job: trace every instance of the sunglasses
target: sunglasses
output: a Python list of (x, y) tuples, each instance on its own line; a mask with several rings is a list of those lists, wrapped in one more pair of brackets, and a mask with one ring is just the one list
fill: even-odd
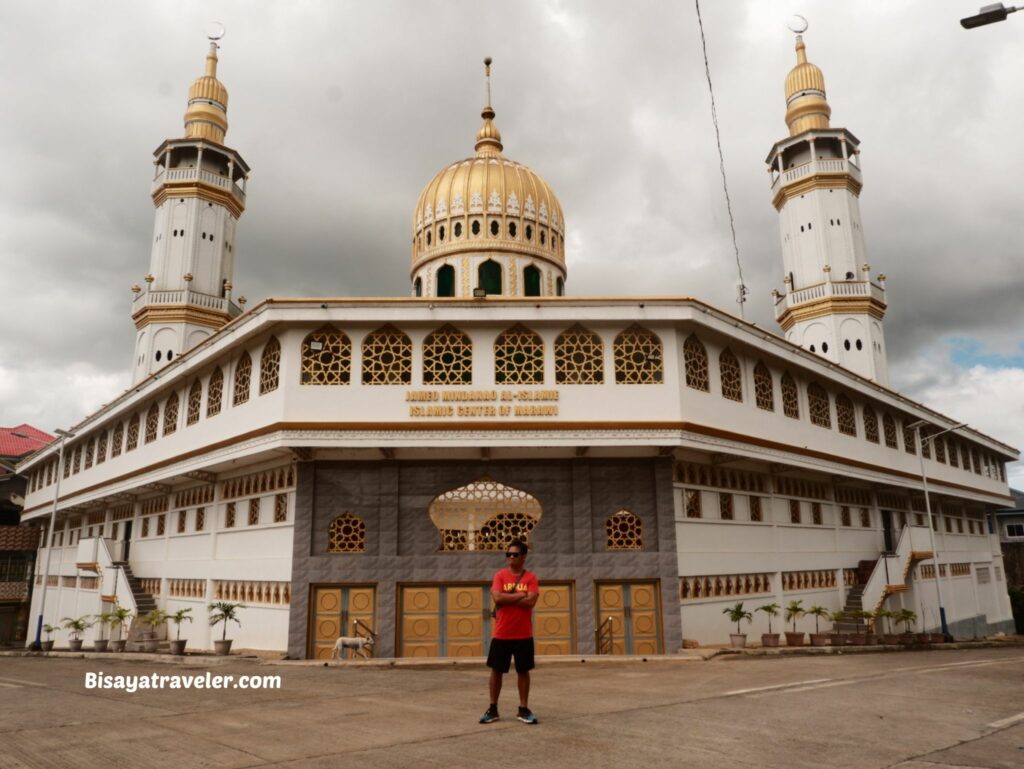
[(524, 554), (521, 552), (506, 552), (505, 555), (506, 558), (515, 558), (520, 557)]

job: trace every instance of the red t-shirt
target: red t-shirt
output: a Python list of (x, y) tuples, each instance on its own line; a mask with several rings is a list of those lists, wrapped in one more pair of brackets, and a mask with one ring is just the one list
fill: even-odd
[[(497, 613), (493, 633), (494, 638), (507, 640), (524, 639), (533, 637), (532, 624), (532, 607), (521, 606), (517, 604), (503, 604), (497, 606)], [(492, 590), (499, 592), (525, 592), (529, 594), (539, 594), (539, 584), (535, 573), (525, 570), (518, 577), (506, 568), (496, 573), (492, 583)]]

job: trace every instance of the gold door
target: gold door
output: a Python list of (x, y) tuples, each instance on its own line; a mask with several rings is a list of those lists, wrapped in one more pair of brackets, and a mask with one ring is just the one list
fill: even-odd
[(657, 582), (638, 583), (601, 583), (597, 584), (598, 626), (610, 618), (612, 631), (612, 654), (656, 654), (661, 652), (661, 636), (660, 607)]
[(400, 654), (404, 657), (441, 657), (440, 614), (440, 596), (441, 588), (437, 586), (409, 586), (402, 588), (401, 613), (401, 641)]
[[(358, 619), (371, 629), (375, 630), (375, 587), (334, 585), (313, 587), (312, 604), (314, 608), (310, 641), (309, 656), (314, 659), (331, 659), (336, 641), (339, 637), (355, 635), (353, 628), (353, 621)], [(351, 658), (352, 650), (346, 650), (346, 656)]]
[(568, 584), (542, 584), (540, 588), (540, 596), (534, 609), (533, 622), (536, 654), (541, 655), (571, 654), (576, 652), (572, 586)]
[(596, 626), (600, 626), (607, 621), (610, 621), (612, 636), (612, 653), (617, 655), (629, 653), (627, 650), (625, 633), (626, 595), (625, 586), (621, 584), (598, 584), (597, 589), (598, 613)]
[(484, 656), (486, 652), (484, 645), (484, 632), (485, 616), (484, 589), (480, 586), (447, 586), (445, 590), (445, 625), (446, 631), (445, 656), (454, 657)]

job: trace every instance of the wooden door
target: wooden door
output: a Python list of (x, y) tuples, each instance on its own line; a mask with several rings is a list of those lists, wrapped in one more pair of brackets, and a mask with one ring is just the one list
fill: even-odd
[(479, 585), (450, 584), (446, 585), (412, 585), (401, 587), (401, 606), (399, 655), (415, 657), (448, 657), (485, 656), (491, 635), (490, 604), (489, 586)]
[(576, 644), (574, 614), (574, 598), (571, 584), (540, 584), (540, 595), (533, 614), (533, 623), (536, 655), (572, 654), (576, 652)]
[[(312, 593), (313, 616), (309, 644), (308, 657), (315, 659), (330, 659), (337, 639), (342, 636), (351, 636), (356, 634), (353, 628), (353, 622), (358, 619), (373, 631), (375, 627), (375, 588), (370, 586), (329, 585), (327, 586), (313, 586)], [(353, 650), (345, 650), (345, 657), (351, 657)]]
[(660, 604), (658, 594), (658, 582), (597, 583), (597, 625), (610, 620), (612, 632), (612, 654), (660, 654), (662, 648), (661, 639)]
[(402, 614), (400, 621), (401, 638), (400, 655), (404, 657), (441, 657), (440, 606), (441, 586), (409, 586), (402, 588), (401, 610)]

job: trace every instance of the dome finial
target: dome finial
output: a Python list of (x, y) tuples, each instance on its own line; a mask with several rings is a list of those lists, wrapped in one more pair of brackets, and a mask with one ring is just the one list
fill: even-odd
[(477, 155), (499, 155), (503, 149), (500, 132), (492, 122), (496, 112), (491, 108), (490, 71), (492, 61), (491, 57), (484, 58), (486, 90), (486, 104), (481, 114), (485, 122), (478, 132), (475, 147)]
[(786, 120), (792, 137), (810, 129), (828, 129), (831, 110), (826, 98), (824, 77), (820, 69), (812, 63), (808, 62), (803, 34), (808, 28), (807, 20), (800, 16), (794, 16), (788, 25), (790, 30), (796, 34), (795, 50), (797, 57), (797, 63), (787, 76), (785, 83), (785, 93), (787, 105)]
[(218, 50), (218, 42), (225, 34), (225, 27), (217, 21), (209, 25), (206, 36), (210, 42), (207, 55), (204, 75), (194, 81), (189, 90), (189, 100), (184, 120), (185, 124), (186, 138), (201, 138), (223, 143), (228, 125), (226, 112), (228, 99), (227, 90), (217, 78)]

